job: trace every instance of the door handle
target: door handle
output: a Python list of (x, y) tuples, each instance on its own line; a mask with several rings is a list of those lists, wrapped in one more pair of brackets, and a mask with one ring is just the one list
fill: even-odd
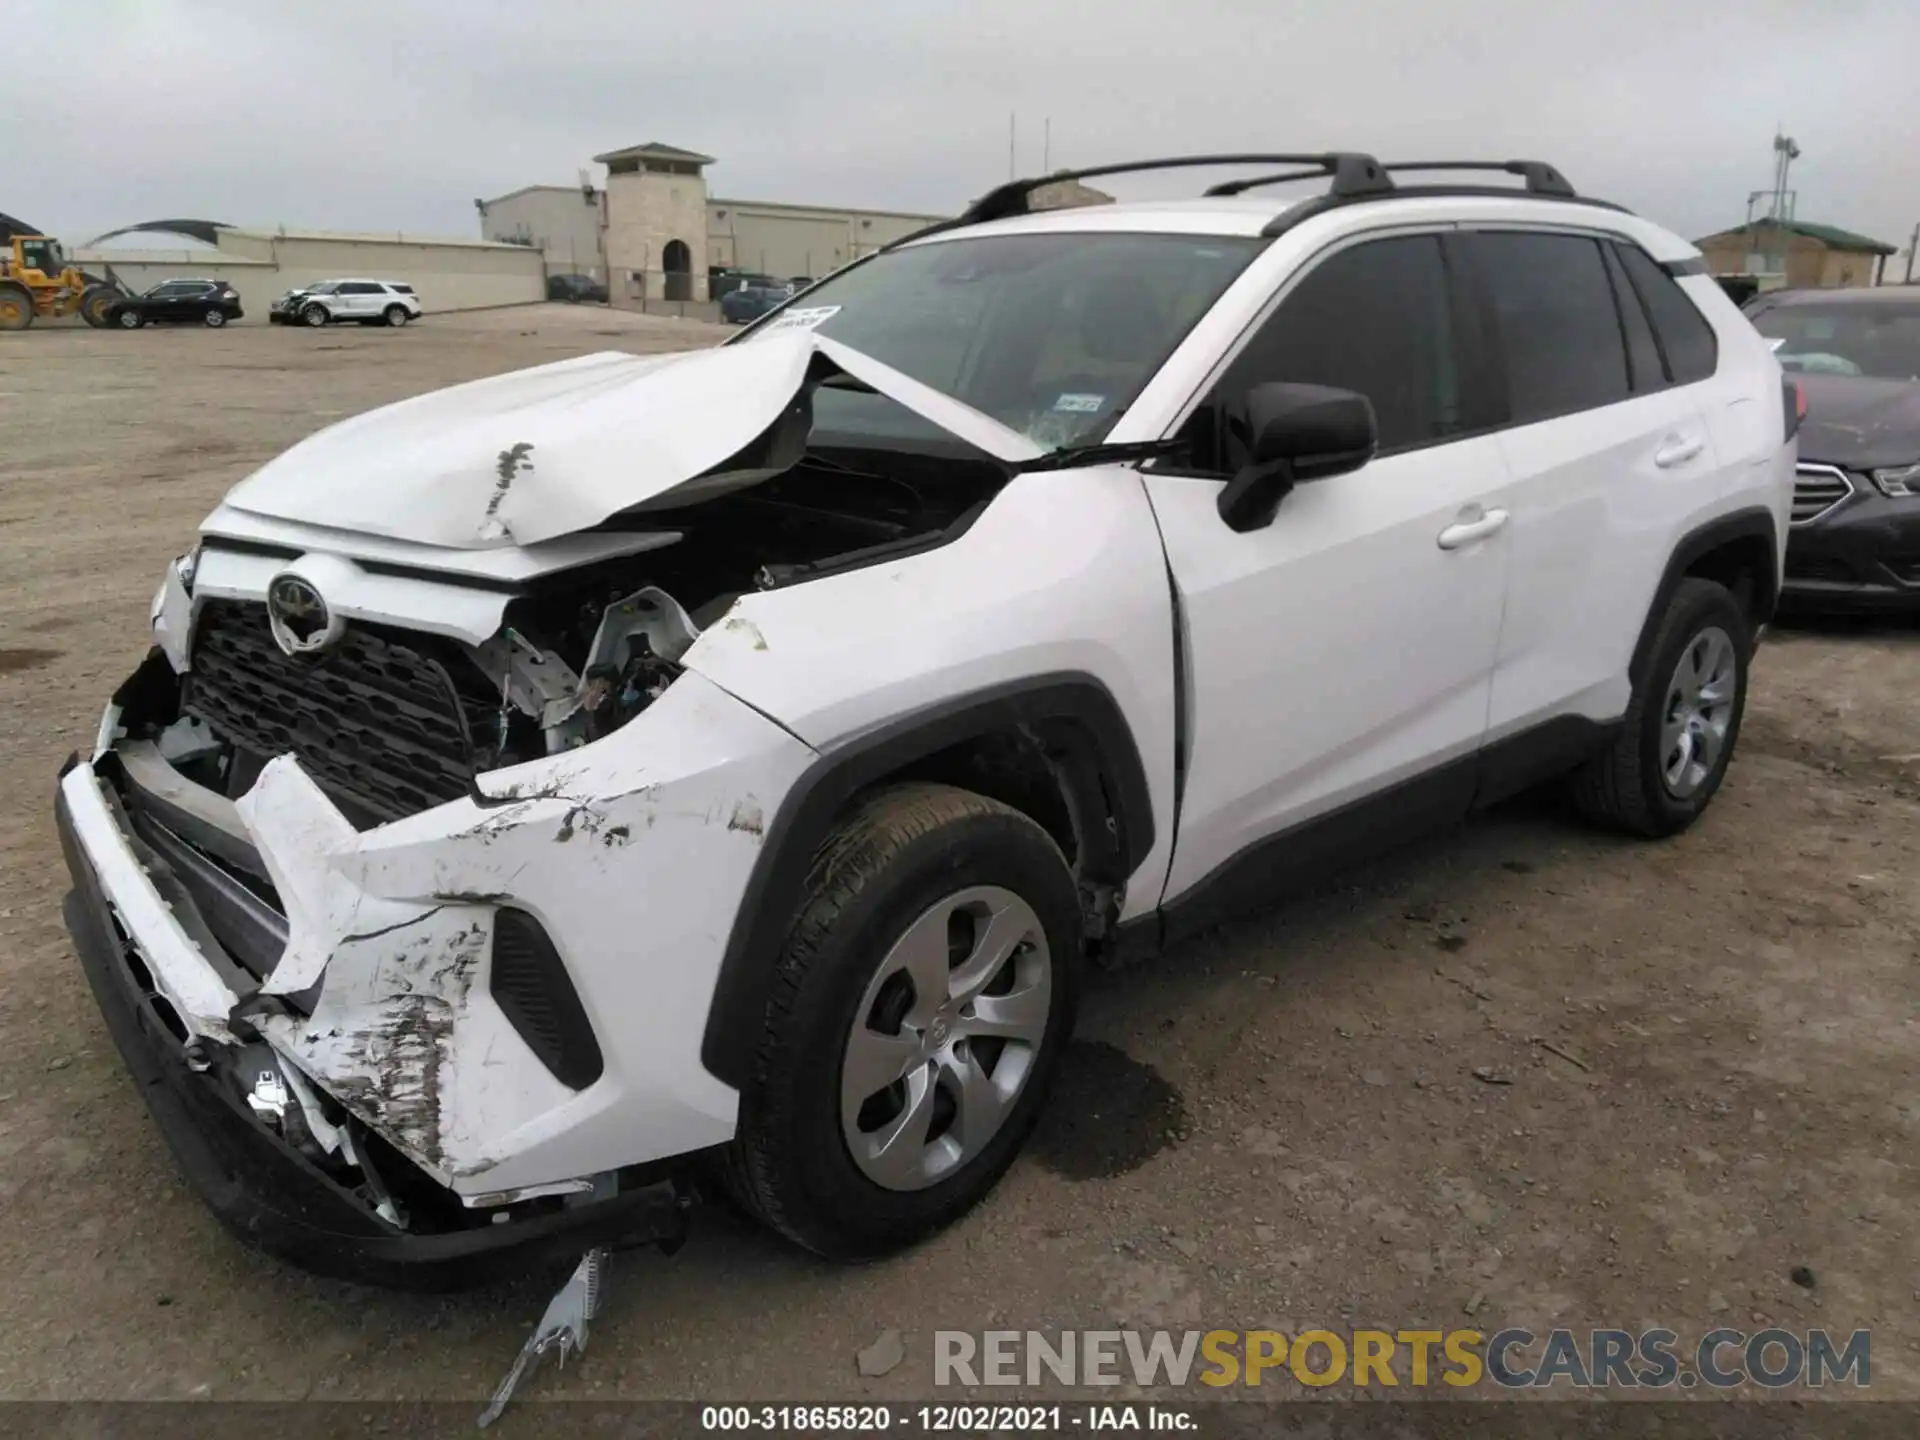
[(1458, 549), (1495, 533), (1507, 523), (1509, 513), (1503, 509), (1492, 509), (1480, 513), (1471, 518), (1459, 520), (1443, 529), (1437, 538), (1438, 547), (1446, 551)]
[(1655, 453), (1654, 460), (1657, 467), (1670, 468), (1684, 464), (1698, 456), (1704, 448), (1704, 442), (1699, 436), (1683, 437), (1675, 435), (1669, 437)]

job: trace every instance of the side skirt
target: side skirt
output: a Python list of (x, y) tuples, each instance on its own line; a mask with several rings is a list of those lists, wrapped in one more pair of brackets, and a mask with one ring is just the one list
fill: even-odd
[(1122, 964), (1147, 958), (1206, 929), (1262, 910), (1308, 889), (1353, 864), (1410, 843), (1573, 768), (1610, 744), (1620, 724), (1562, 715), (1421, 775), (1361, 798), (1253, 844), (1157, 911), (1125, 923), (1114, 934), (1113, 959)]

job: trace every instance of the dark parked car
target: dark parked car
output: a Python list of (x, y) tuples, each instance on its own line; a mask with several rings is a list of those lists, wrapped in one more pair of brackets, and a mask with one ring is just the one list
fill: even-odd
[(1920, 285), (1852, 290), (1777, 291), (1758, 297), (1745, 310), (1759, 331), (1775, 343), (1775, 356), (1804, 393), (1807, 415), (1802, 429), (1783, 598), (1805, 609), (1920, 609)]
[(757, 319), (790, 299), (795, 291), (788, 282), (772, 280), (764, 277), (755, 277), (747, 283), (722, 296), (720, 306), (722, 318), (728, 323), (745, 324)]
[(244, 313), (238, 295), (229, 283), (208, 279), (176, 279), (160, 283), (141, 295), (115, 300), (107, 309), (108, 322), (130, 330), (151, 323), (196, 323), (215, 328), (242, 318)]
[(607, 285), (584, 275), (575, 274), (549, 275), (547, 282), (547, 297), (548, 301), (604, 303), (609, 302), (609, 291)]

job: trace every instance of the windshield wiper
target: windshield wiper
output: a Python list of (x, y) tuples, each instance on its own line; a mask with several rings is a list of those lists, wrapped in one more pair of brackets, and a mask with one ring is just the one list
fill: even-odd
[(1106, 443), (1060, 447), (1032, 460), (1023, 462), (1014, 467), (1017, 472), (1059, 470), (1093, 465), (1159, 458), (1190, 449), (1191, 441), (1179, 437), (1130, 442)]

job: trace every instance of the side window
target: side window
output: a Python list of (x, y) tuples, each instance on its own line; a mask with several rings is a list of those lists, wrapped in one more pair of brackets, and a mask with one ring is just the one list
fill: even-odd
[(1503, 351), (1513, 424), (1520, 425), (1620, 402), (1630, 395), (1626, 347), (1598, 241), (1589, 238), (1545, 233), (1489, 232), (1469, 236), (1491, 301), (1496, 335)]
[(1625, 244), (1616, 246), (1621, 263), (1647, 309), (1667, 363), (1669, 374), (1675, 384), (1690, 384), (1710, 377), (1717, 369), (1717, 341), (1711, 326), (1675, 281), (1661, 267), (1636, 246)]
[(1663, 360), (1647, 316), (1638, 295), (1622, 269), (1615, 247), (1603, 245), (1602, 250), (1612, 287), (1627, 350), (1632, 391), (1639, 395), (1664, 389), (1668, 380)]
[(363, 282), (349, 282), (340, 287), (341, 293), (360, 295), (379, 293), (379, 287)]
[(1416, 236), (1367, 242), (1337, 252), (1308, 272), (1247, 344), (1186, 427), (1193, 444), (1191, 467), (1209, 473), (1231, 473), (1246, 462), (1245, 400), (1250, 389), (1268, 382), (1301, 382), (1341, 387), (1366, 395), (1374, 405), (1381, 454), (1441, 440), (1465, 428), (1462, 371), (1456, 341), (1448, 273), (1438, 237)]

